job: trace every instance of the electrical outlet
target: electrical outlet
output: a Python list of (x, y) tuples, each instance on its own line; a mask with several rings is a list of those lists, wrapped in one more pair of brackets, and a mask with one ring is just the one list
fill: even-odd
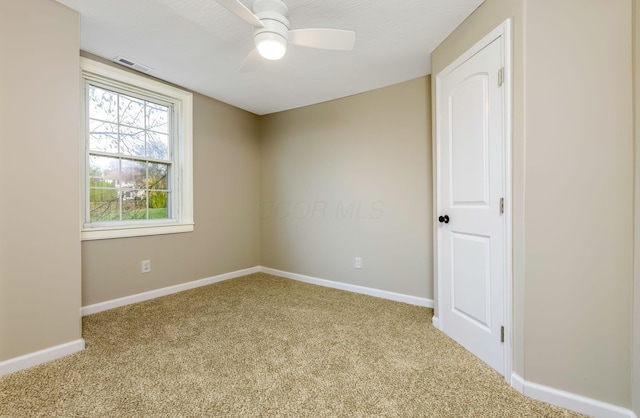
[(147, 273), (151, 271), (151, 260), (143, 260), (141, 263), (141, 272), (143, 273)]
[(355, 257), (354, 266), (357, 269), (361, 269), (363, 268), (362, 257)]

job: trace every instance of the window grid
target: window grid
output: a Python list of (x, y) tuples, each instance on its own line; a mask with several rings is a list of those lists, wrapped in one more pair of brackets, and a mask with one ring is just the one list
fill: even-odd
[[(114, 187), (106, 187), (95, 184), (95, 178), (104, 184), (104, 177), (97, 177), (90, 174), (87, 184), (88, 192), (87, 223), (159, 219), (172, 219), (172, 195), (171, 176), (173, 169), (172, 150), (173, 140), (172, 136), (173, 114), (172, 104), (162, 104), (146, 97), (138, 97), (98, 83), (87, 82), (88, 133), (86, 146), (88, 158), (87, 164), (91, 173), (91, 157), (95, 156), (108, 158), (117, 162), (116, 175), (110, 185)], [(116, 152), (92, 149), (91, 142), (93, 132), (90, 128), (92, 122), (115, 125), (117, 132), (110, 132), (117, 145)], [(115, 96), (115, 120), (91, 114), (91, 89), (98, 89)], [(91, 199), (98, 190), (104, 193), (117, 193), (117, 219), (112, 219), (115, 213), (107, 213), (107, 219), (96, 219), (92, 214), (93, 207)], [(142, 163), (144, 167), (144, 188), (134, 181), (132, 185), (126, 182), (123, 161)], [(163, 135), (167, 137), (166, 158), (151, 158), (150, 141), (151, 134)], [(165, 121), (166, 127), (164, 131), (149, 123), (152, 109), (163, 109), (167, 116)], [(133, 137), (142, 133), (144, 138), (142, 156), (135, 155), (135, 150), (126, 146), (125, 136)], [(126, 113), (122, 107), (123, 97), (131, 107), (135, 102), (142, 107), (130, 124), (123, 120)], [(159, 212), (160, 216), (151, 216), (151, 200), (158, 197), (163, 207)], [(164, 176), (154, 180), (150, 173), (150, 168), (153, 165), (165, 167)], [(136, 209), (135, 200), (141, 196), (144, 202), (144, 218), (139, 218)], [(124, 212), (129, 199), (134, 201), (132, 216)], [(162, 187), (157, 187), (159, 183), (164, 183)], [(108, 138), (110, 133), (104, 133)]]

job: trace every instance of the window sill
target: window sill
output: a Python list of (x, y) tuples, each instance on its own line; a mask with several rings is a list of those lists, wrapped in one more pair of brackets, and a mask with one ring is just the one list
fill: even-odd
[(86, 228), (81, 231), (81, 241), (134, 237), (168, 234), (191, 232), (194, 230), (194, 223), (179, 223), (181, 224), (140, 226), (133, 227), (112, 228)]

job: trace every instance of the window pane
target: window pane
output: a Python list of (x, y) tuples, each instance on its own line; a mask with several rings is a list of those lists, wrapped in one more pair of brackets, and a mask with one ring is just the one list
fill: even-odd
[(149, 219), (164, 219), (168, 218), (168, 192), (149, 191)]
[(120, 104), (120, 124), (124, 124), (130, 126), (144, 128), (145, 120), (144, 107), (144, 100), (143, 100), (128, 96), (120, 95), (119, 106)]
[(146, 191), (142, 190), (122, 190), (122, 220), (147, 219), (147, 200)]
[(151, 158), (161, 159), (165, 160), (169, 160), (169, 135), (152, 132), (147, 132), (147, 156)]
[(168, 190), (168, 183), (169, 165), (165, 164), (161, 164), (149, 163), (148, 168), (148, 189), (161, 189)]
[(90, 150), (117, 153), (118, 151), (118, 128), (117, 124), (109, 123), (96, 120), (90, 120), (89, 133), (89, 146)]
[(133, 156), (145, 156), (145, 137), (144, 130), (139, 128), (123, 126), (120, 126), (120, 153)]
[(118, 187), (118, 181), (120, 178), (119, 159), (92, 155), (89, 159), (89, 177), (90, 187), (104, 187), (111, 188)]
[(117, 93), (94, 86), (89, 86), (89, 117), (109, 122), (117, 122), (118, 118), (118, 97)]
[(121, 164), (122, 166), (122, 172), (121, 177), (123, 190), (124, 188), (139, 189), (146, 189), (146, 169), (147, 163), (139, 161), (129, 160), (123, 159)]
[(169, 108), (155, 103), (147, 102), (146, 115), (147, 120), (146, 123), (146, 128), (153, 131), (161, 133), (169, 133)]
[(90, 190), (90, 221), (100, 221), (119, 220), (119, 192), (115, 189), (92, 188)]

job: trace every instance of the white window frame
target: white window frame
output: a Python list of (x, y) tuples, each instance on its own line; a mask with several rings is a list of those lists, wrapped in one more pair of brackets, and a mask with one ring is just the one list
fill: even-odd
[[(193, 97), (191, 93), (157, 81), (82, 57), (81, 56), (82, 110), (82, 147), (81, 222), (81, 240), (93, 240), (190, 232), (194, 230), (193, 209)], [(160, 98), (171, 103), (176, 114), (175, 140), (178, 146), (173, 146), (174, 154), (173, 158), (172, 215), (171, 219), (148, 220), (107, 223), (103, 222), (91, 224), (87, 219), (88, 197), (88, 152), (87, 148), (88, 122), (86, 92), (85, 83), (91, 81), (136, 94)]]

